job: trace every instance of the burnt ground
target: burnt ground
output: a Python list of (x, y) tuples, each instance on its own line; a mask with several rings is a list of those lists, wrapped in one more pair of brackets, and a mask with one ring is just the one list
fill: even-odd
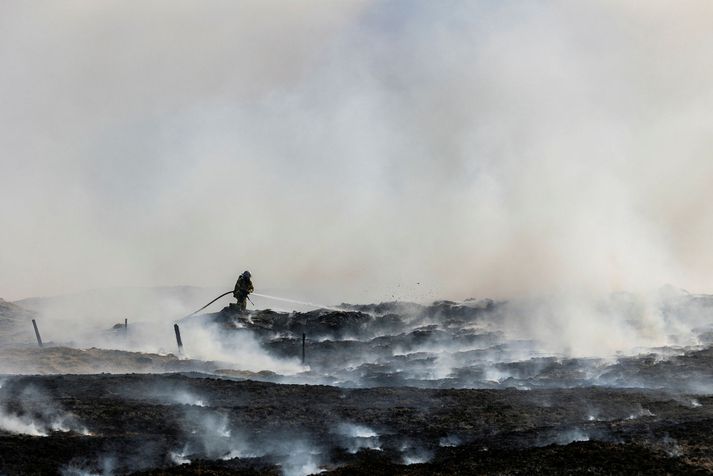
[(221, 379), (201, 374), (11, 376), (4, 379), (1, 390), (4, 416), (13, 415), (25, 423), (32, 422), (46, 437), (0, 432), (0, 467), (6, 475), (47, 474), (304, 474), (321, 471), (339, 475), (356, 474), (700, 474), (713, 472), (713, 397), (691, 396), (659, 390), (584, 387), (565, 389), (488, 389), (346, 388)]
[[(532, 306), (528, 303), (498, 302), (487, 299), (462, 303), (439, 301), (427, 306), (411, 303), (394, 302), (371, 305), (341, 305), (343, 310), (318, 310), (307, 312), (283, 313), (267, 310), (253, 311), (246, 315), (235, 314), (230, 306), (218, 313), (195, 317), (194, 321), (211, 322), (234, 334), (245, 334), (255, 338), (269, 354), (284, 359), (297, 359), (301, 353), (302, 335), (306, 336), (307, 369), (297, 376), (272, 379), (284, 383), (319, 383), (347, 387), (409, 386), (427, 388), (555, 388), (587, 386), (663, 388), (688, 393), (712, 393), (713, 389), (709, 383), (713, 377), (713, 296), (682, 295), (660, 306), (660, 327), (678, 330), (681, 326), (691, 330), (677, 336), (668, 335), (673, 344), (656, 348), (642, 348), (632, 353), (606, 357), (575, 357), (544, 350), (540, 341), (512, 336), (513, 323), (528, 322)], [(637, 306), (626, 297), (618, 296), (611, 305), (622, 318), (622, 327), (611, 331), (637, 333), (641, 324)]]
[[(37, 316), (11, 303), (0, 302), (0, 373), (13, 374), (0, 378), (0, 475), (51, 474), (74, 475), (176, 475), (269, 474), (291, 476), (314, 474), (699, 474), (713, 474), (713, 349), (713, 296), (679, 294), (659, 304), (656, 327), (666, 335), (666, 345), (637, 347), (621, 353), (582, 357), (548, 348), (529, 334), (528, 322), (536, 309), (531, 302), (442, 301), (427, 305), (397, 302), (290, 313), (261, 310), (239, 315), (231, 305), (219, 312), (181, 319), (186, 353), (178, 355), (146, 338), (173, 330), (173, 321), (152, 328), (139, 323), (99, 330), (77, 342), (57, 338), (42, 349), (35, 346), (29, 320)], [(618, 294), (601, 306), (621, 317), (616, 331), (631, 336), (652, 332), (634, 297)], [(300, 364), (303, 333), (307, 360)]]

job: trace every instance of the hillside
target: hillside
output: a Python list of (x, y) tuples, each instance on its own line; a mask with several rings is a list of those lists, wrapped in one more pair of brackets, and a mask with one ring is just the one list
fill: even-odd
[(37, 314), (14, 303), (6, 301), (0, 298), (0, 343), (11, 343), (26, 342), (32, 335), (31, 324), (30, 322)]

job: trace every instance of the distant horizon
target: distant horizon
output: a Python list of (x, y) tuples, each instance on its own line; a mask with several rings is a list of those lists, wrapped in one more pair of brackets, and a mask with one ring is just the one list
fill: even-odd
[[(41, 295), (36, 295), (15, 299), (9, 299), (0, 295), (0, 299), (13, 304), (35, 299), (48, 299), (78, 296), (95, 292), (110, 292), (116, 290), (168, 290), (184, 288), (190, 288), (198, 290), (223, 291), (230, 291), (226, 287), (206, 285), (178, 284), (174, 285), (137, 286), (133, 285), (89, 288), (61, 294)], [(441, 301), (452, 301), (458, 303), (464, 303), (470, 301), (478, 301), (490, 299), (511, 300), (540, 298), (552, 296), (558, 296), (558, 293), (542, 293), (537, 295), (503, 296), (475, 296), (460, 298), (448, 297), (423, 300), (413, 300), (396, 298), (392, 299), (386, 299), (368, 302), (353, 302), (345, 301), (324, 303), (328, 306), (343, 304), (375, 304), (391, 302), (431, 303)], [(645, 293), (655, 293), (670, 290), (674, 290), (689, 295), (711, 296), (713, 292), (691, 291), (687, 289), (675, 286), (667, 283), (649, 290)], [(286, 293), (285, 297), (289, 297), (289, 289), (266, 288), (257, 290), (257, 294), (282, 292)], [(608, 296), (619, 294), (639, 295), (641, 292), (622, 290), (613, 290), (599, 295)], [(295, 299), (299, 298), (299, 292), (297, 297), (291, 296)]]

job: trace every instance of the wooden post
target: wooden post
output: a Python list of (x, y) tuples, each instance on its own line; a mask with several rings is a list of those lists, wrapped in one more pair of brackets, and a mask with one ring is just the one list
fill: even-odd
[(178, 349), (179, 354), (181, 354), (183, 350), (183, 346), (181, 338), (180, 331), (178, 324), (174, 324), (174, 329), (177, 343)]
[(41, 337), (35, 319), (32, 319), (32, 323), (34, 328), (34, 330), (39, 347), (43, 347), (43, 345)]
[(304, 366), (305, 362), (305, 346), (306, 334), (304, 333), (302, 333), (302, 363)]

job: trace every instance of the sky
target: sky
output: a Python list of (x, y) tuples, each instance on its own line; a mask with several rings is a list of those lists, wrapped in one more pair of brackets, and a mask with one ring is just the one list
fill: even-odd
[(252, 271), (256, 289), (333, 302), (518, 296), (548, 293), (636, 291), (671, 284), (695, 292), (713, 291), (712, 212), (713, 184), (713, 35), (711, 2), (617, 1), (240, 1), (4, 1), (0, 10), (0, 298), (13, 299), (107, 287), (185, 285), (230, 287), (243, 269)]

